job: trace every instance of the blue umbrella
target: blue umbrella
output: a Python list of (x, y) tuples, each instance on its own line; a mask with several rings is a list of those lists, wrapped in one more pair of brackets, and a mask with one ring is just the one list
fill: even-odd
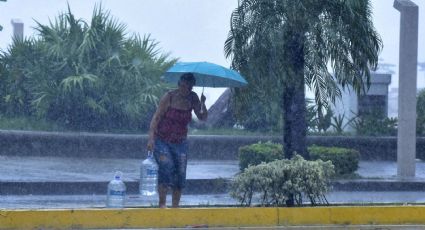
[(165, 81), (172, 83), (177, 83), (180, 78), (180, 76), (186, 73), (192, 73), (196, 80), (195, 86), (208, 87), (239, 87), (247, 85), (247, 81), (237, 72), (219, 65), (207, 62), (178, 62), (168, 70), (162, 77)]

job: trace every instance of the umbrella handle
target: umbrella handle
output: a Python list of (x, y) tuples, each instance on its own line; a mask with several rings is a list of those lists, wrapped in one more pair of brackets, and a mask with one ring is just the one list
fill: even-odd
[[(201, 113), (205, 112), (203, 111), (202, 100), (201, 102), (201, 106), (200, 113)], [(204, 89), (205, 87), (202, 88), (201, 99), (202, 97), (203, 95), (204, 97)]]

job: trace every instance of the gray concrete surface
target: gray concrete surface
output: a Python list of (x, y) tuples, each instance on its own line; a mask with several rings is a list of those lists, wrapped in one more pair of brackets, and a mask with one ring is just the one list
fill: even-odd
[[(90, 208), (105, 208), (106, 195), (26, 195), (22, 196), (16, 195), (0, 195), (0, 209), (37, 209)], [(340, 192), (331, 192), (325, 196), (331, 205), (338, 205), (342, 204), (351, 205), (383, 205), (387, 204), (414, 205), (425, 203), (425, 196), (423, 192), (402, 191), (398, 192)], [(227, 193), (219, 194), (207, 194), (183, 195), (181, 199), (181, 207), (202, 206), (234, 206), (239, 205), (238, 201), (234, 199)], [(157, 200), (156, 196), (151, 198), (141, 197), (137, 195), (128, 195), (126, 202), (125, 207), (157, 207)], [(167, 196), (167, 205), (171, 207), (171, 197)], [(260, 202), (254, 201), (253, 204), (257, 204)], [(308, 205), (308, 202), (304, 204)]]
[[(3, 165), (0, 169), (0, 186), (0, 194), (43, 194), (45, 188), (60, 190), (55, 193), (59, 194), (67, 189), (62, 186), (69, 186), (74, 187), (78, 184), (89, 192), (94, 187), (101, 187), (113, 177), (115, 171), (119, 170), (124, 173), (124, 181), (128, 184), (129, 188), (137, 189), (137, 184), (139, 177), (141, 159), (128, 158), (124, 159), (112, 158), (76, 158), (54, 157), (42, 157), (30, 156), (26, 157), (8, 156), (0, 156), (0, 161)], [(361, 161), (357, 173), (364, 179), (350, 180), (341, 180), (335, 185), (336, 189), (343, 190), (383, 190), (421, 190), (425, 188), (425, 162), (420, 161), (416, 161), (417, 177), (406, 180), (397, 178), (397, 163), (390, 161)], [(188, 165), (187, 176), (189, 185), (196, 187), (201, 183), (205, 186), (210, 185), (217, 185), (217, 183), (224, 180), (233, 178), (239, 171), (237, 161), (229, 160), (217, 161), (219, 160), (189, 160)], [(16, 191), (17, 188), (25, 191), (20, 192), (4, 192), (7, 186), (14, 186)], [(414, 186), (419, 186), (418, 189), (408, 188), (407, 184)], [(30, 192), (38, 188), (42, 192)], [(103, 193), (103, 187), (97, 190)], [(391, 186), (389, 189), (385, 189), (385, 186)], [(79, 194), (88, 194), (83, 191)], [(219, 192), (224, 190), (214, 191)]]
[[(112, 179), (116, 171), (123, 171), (123, 181), (135, 181), (139, 179), (140, 168), (142, 159), (126, 158), (127, 159), (109, 158), (77, 158), (55, 157), (42, 157), (30, 156), (26, 157), (6, 156), (0, 156), (0, 160), (2, 167), (0, 167), (0, 181), (28, 182), (37, 181), (51, 182), (56, 181), (64, 182), (71, 181), (108, 181)], [(238, 171), (238, 161), (226, 160), (221, 161), (213, 160), (208, 160), (202, 161), (198, 160), (188, 161), (187, 176), (188, 179), (232, 178)]]
[[(85, 158), (45, 157), (30, 157), (0, 156), (1, 167), (0, 168), (0, 209), (15, 208), (73, 208), (104, 207), (106, 186), (116, 170), (122, 171), (128, 190), (128, 207), (149, 206), (156, 204), (155, 200), (139, 197), (137, 193), (139, 173), (141, 159), (121, 159), (113, 158), (107, 159)], [(397, 163), (390, 161), (361, 161), (357, 172), (363, 179), (339, 180), (333, 182), (334, 190), (327, 195), (328, 201), (333, 204), (352, 203), (362, 204), (371, 203), (425, 203), (425, 162), (416, 161), (416, 171), (417, 177), (409, 180), (397, 178)], [(228, 188), (228, 181), (239, 172), (238, 162), (230, 160), (219, 161), (215, 160), (193, 160), (188, 162), (188, 185), (181, 201), (183, 206), (198, 205), (237, 205), (238, 203), (227, 194)]]
[[(104, 194), (108, 182), (113, 178), (116, 171), (123, 171), (123, 179), (127, 186), (128, 193), (133, 194), (138, 193), (138, 185), (140, 169), (142, 159), (136, 159), (132, 158), (122, 159), (112, 158), (108, 159), (102, 158), (76, 158), (54, 157), (38, 157), (30, 156), (26, 157), (6, 156), (0, 156), (1, 165), (0, 170), (0, 195), (27, 195), (31, 194), (35, 195), (88, 194)], [(188, 179), (186, 194), (214, 193), (227, 192), (227, 184), (225, 180), (231, 179), (238, 171), (238, 161), (195, 161), (188, 161), (187, 177)]]
[[(0, 156), (0, 160), (2, 167), (0, 167), (0, 181), (4, 182), (8, 181), (19, 182), (69, 182), (82, 181), (86, 182), (95, 181), (108, 181), (113, 178), (114, 172), (118, 170), (124, 172), (123, 177), (124, 181), (137, 181), (139, 177), (140, 167), (142, 160), (131, 158), (120, 159), (116, 158), (77, 158), (55, 157), (42, 157), (30, 156), (26, 157), (4, 156)], [(233, 178), (235, 174), (239, 172), (238, 161), (232, 160), (189, 160), (187, 171), (187, 179), (194, 179)], [(397, 173), (397, 162), (389, 161), (360, 161), (357, 173), (363, 178), (383, 180), (398, 180)], [(421, 161), (416, 161), (416, 177), (411, 180), (415, 181), (425, 181), (425, 162)]]

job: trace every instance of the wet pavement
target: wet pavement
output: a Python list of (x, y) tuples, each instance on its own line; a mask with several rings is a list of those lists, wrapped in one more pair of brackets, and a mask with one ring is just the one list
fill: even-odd
[[(6, 195), (1, 197), (0, 209), (61, 209), (94, 208), (105, 208), (106, 195)], [(331, 192), (326, 195), (329, 204), (336, 205), (391, 205), (395, 204), (402, 205), (425, 205), (425, 194), (422, 192), (404, 191), (396, 192), (351, 192), (337, 191)], [(227, 193), (209, 194), (183, 195), (180, 203), (182, 207), (209, 207), (232, 206), (237, 206), (241, 204)], [(128, 195), (126, 201), (125, 208), (143, 207), (157, 207), (157, 197), (143, 197), (136, 195)], [(167, 196), (167, 205), (171, 207), (171, 196)], [(259, 204), (254, 200), (253, 205)], [(305, 205), (309, 205), (306, 201)]]
[[(128, 158), (124, 159), (110, 158), (77, 158), (55, 157), (38, 157), (30, 156), (26, 157), (6, 156), (0, 156), (0, 161), (2, 165), (0, 169), (1, 181), (27, 182), (34, 181), (41, 181), (48, 182), (59, 181), (63, 182), (86, 181), (108, 181), (112, 179), (116, 171), (123, 171), (123, 181), (137, 181), (139, 178), (140, 168), (142, 161), (141, 159)], [(187, 179), (202, 179), (225, 178), (232, 178), (238, 171), (238, 161), (222, 160), (224, 161), (210, 160), (203, 161), (189, 161), (187, 171)]]
[[(30, 156), (26, 157), (6, 156), (0, 156), (0, 161), (2, 165), (0, 169), (1, 181), (27, 182), (34, 181), (41, 181), (48, 182), (59, 181), (63, 182), (84, 181), (108, 181), (112, 179), (115, 171), (122, 171), (124, 174), (124, 181), (137, 181), (139, 177), (141, 161), (143, 160), (131, 158), (122, 159), (112, 158), (77, 158), (55, 157), (38, 157)], [(234, 160), (189, 160), (187, 171), (187, 179), (194, 179), (233, 178), (239, 171), (238, 161)], [(360, 161), (359, 168), (356, 172), (361, 178), (384, 180), (403, 180), (397, 178), (397, 163), (390, 161)], [(406, 180), (423, 181), (425, 182), (425, 162), (421, 161), (416, 161), (416, 176)]]
[[(374, 178), (379, 179), (397, 179), (397, 162), (393, 161), (360, 161), (359, 168), (356, 172), (358, 174), (362, 177), (372, 179)], [(413, 180), (422, 180), (425, 182), (425, 161), (416, 160), (416, 174), (415, 178), (410, 178)]]
[[(108, 159), (86, 158), (46, 157), (26, 157), (0, 156), (1, 167), (0, 168), (0, 209), (45, 208), (103, 208), (105, 201), (106, 184), (113, 176), (116, 170), (124, 172), (124, 180), (128, 186), (127, 207), (150, 207), (156, 204), (156, 198), (138, 197), (137, 188), (141, 162), (140, 159)], [(425, 203), (425, 175), (425, 162), (416, 161), (416, 177), (408, 179), (397, 178), (397, 163), (388, 161), (361, 161), (356, 173), (363, 179), (341, 180), (334, 183), (334, 190), (325, 196), (330, 204), (378, 204), (382, 203), (421, 204)], [(239, 171), (238, 161), (197, 160), (188, 162), (187, 176), (189, 187), (183, 196), (181, 202), (182, 206), (221, 206), (238, 205), (238, 202), (228, 195), (226, 185), (223, 181), (227, 181), (234, 177)], [(86, 189), (78, 193), (79, 186)], [(191, 188), (206, 187), (196, 191)], [(76, 193), (69, 191), (75, 189)]]

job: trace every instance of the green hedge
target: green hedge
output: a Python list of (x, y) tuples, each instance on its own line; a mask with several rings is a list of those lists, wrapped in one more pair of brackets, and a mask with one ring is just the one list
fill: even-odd
[(313, 145), (307, 148), (310, 154), (311, 160), (315, 160), (319, 159), (325, 161), (331, 161), (335, 168), (335, 172), (337, 175), (350, 174), (355, 172), (358, 168), (359, 158), (360, 154), (357, 150), (344, 148), (334, 147), (326, 147)]
[(246, 168), (251, 165), (257, 165), (261, 163), (266, 162), (265, 163), (273, 161), (277, 159), (283, 159), (283, 148), (281, 144), (273, 143), (269, 141), (264, 143), (260, 142), (253, 144), (240, 147), (238, 155), (239, 157), (239, 165), (242, 172)]
[[(311, 160), (315, 160), (320, 159), (324, 161), (331, 161), (333, 165), (334, 163), (336, 175), (353, 174), (358, 168), (359, 159), (360, 155), (358, 151), (353, 149), (336, 147), (313, 146), (308, 147)], [(260, 142), (254, 144), (243, 146), (239, 148), (239, 166), (242, 171), (251, 165), (253, 166), (274, 161), (275, 160), (283, 159), (283, 150), (282, 145), (268, 141), (264, 143)]]

